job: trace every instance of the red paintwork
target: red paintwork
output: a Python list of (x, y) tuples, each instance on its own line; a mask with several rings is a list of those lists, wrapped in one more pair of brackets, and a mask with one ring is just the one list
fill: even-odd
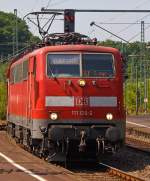
[[(10, 84), (8, 87), (8, 114), (13, 115), (32, 118), (37, 119), (49, 119), (49, 111), (55, 111), (59, 112), (59, 117), (62, 119), (80, 119), (95, 119), (98, 121), (106, 119), (106, 113), (110, 112), (114, 114), (114, 119), (121, 120), (125, 119), (123, 104), (123, 89), (122, 66), (121, 55), (117, 49), (99, 46), (89, 45), (60, 45), (58, 46), (49, 46), (38, 49), (32, 52), (25, 55), (18, 60), (13, 62), (10, 66), (9, 69), (25, 59), (30, 59), (29, 67), (28, 80), (15, 84)], [(78, 80), (82, 78), (57, 78), (57, 81), (53, 79), (48, 78), (45, 73), (46, 69), (46, 56), (48, 52), (96, 52), (111, 53), (114, 55), (115, 59), (116, 76), (114, 79), (86, 78), (83, 79), (87, 82), (86, 86), (82, 88), (78, 85)], [(45, 96), (117, 96), (118, 102), (118, 106), (114, 108), (104, 108), (106, 107), (98, 108), (91, 108), (84, 106), (81, 107), (77, 106), (73, 108), (61, 107), (52, 107), (54, 108), (45, 107)], [(93, 110), (93, 116), (73, 116), (71, 112), (73, 110)], [(36, 56), (36, 77), (33, 73), (33, 66), (32, 57)], [(96, 80), (97, 86), (92, 86), (92, 80)], [(66, 84), (68, 79), (72, 81), (71, 85)], [(8, 78), (9, 76), (9, 71), (8, 72)]]

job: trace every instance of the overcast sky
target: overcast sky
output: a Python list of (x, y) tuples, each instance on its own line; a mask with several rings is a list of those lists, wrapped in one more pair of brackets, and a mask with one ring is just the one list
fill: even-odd
[[(125, 24), (118, 24), (120, 25), (113, 24), (113, 25), (109, 23), (132, 23), (144, 21), (145, 23), (145, 40), (150, 42), (150, 23), (150, 13), (138, 13), (140, 14), (134, 13), (76, 13), (76, 31), (94, 37), (96, 36), (99, 40), (112, 39), (118, 40), (116, 38), (112, 37), (107, 33), (95, 27), (90, 27), (90, 21), (94, 21), (111, 32), (116, 34), (127, 40), (135, 41), (136, 40), (140, 40), (140, 24), (133, 25)], [(21, 18), (28, 13), (32, 11), (40, 11), (41, 7), (45, 7), (55, 9), (59, 8), (66, 9), (104, 9), (150, 9), (150, 0), (93, 0), (12, 0), (14, 1), (6, 0), (0, 0), (0, 10), (7, 12), (13, 12), (16, 8), (18, 11), (18, 16)], [(63, 30), (63, 27), (59, 28), (61, 24), (57, 22), (51, 31)], [(37, 34), (36, 29), (31, 24), (27, 22), (29, 26), (31, 31)]]

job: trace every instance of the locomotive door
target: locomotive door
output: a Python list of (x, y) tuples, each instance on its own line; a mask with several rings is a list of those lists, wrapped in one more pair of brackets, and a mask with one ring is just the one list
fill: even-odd
[(34, 76), (35, 70), (35, 57), (31, 57), (29, 60), (29, 65), (28, 80), (28, 99), (27, 97), (28, 101), (28, 109), (27, 113), (28, 121), (28, 126), (31, 125), (32, 116), (32, 112), (34, 99), (34, 82), (35, 74)]

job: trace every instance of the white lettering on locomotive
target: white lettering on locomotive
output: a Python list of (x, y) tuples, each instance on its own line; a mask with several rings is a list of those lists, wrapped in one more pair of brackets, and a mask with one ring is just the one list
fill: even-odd
[(75, 116), (93, 116), (93, 111), (91, 109), (90, 111), (86, 110), (84, 111), (72, 111), (72, 115)]

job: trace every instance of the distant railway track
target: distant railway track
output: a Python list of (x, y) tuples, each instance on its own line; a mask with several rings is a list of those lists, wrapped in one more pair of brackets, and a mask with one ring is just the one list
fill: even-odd
[(142, 128), (132, 128), (128, 127), (130, 128), (126, 128), (126, 142), (129, 146), (138, 148), (138, 149), (149, 152), (150, 154), (150, 132), (142, 130), (140, 129)]
[(138, 149), (139, 150), (144, 151), (150, 153), (150, 142), (148, 142), (144, 140), (133, 137), (131, 137), (127, 136), (126, 138), (126, 142), (127, 146)]
[(133, 127), (135, 128), (131, 127), (127, 127), (126, 130), (126, 132), (128, 136), (133, 136), (131, 135), (138, 137), (138, 138), (142, 138), (150, 142), (150, 130), (145, 129), (145, 130), (141, 127)]

